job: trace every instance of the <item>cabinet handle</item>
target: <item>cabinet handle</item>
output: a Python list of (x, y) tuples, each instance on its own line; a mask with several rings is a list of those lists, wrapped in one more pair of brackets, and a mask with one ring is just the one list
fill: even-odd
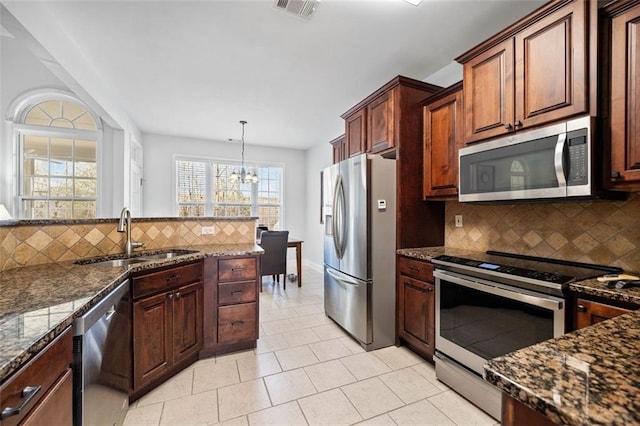
[(509, 131), (512, 130), (513, 127), (511, 123), (508, 123), (504, 125), (505, 129)]
[(234, 327), (236, 326), (240, 326), (244, 325), (244, 321), (235, 321), (237, 322), (233, 322), (230, 324)]
[(577, 305), (577, 310), (580, 312), (586, 312), (587, 310), (587, 308), (583, 305)]
[(169, 300), (172, 300), (174, 296), (175, 295), (171, 293), (170, 292), (167, 296)]
[(169, 282), (179, 280), (181, 276), (180, 274), (175, 274), (166, 278), (166, 282)]
[(35, 396), (41, 389), (41, 386), (37, 386), (33, 387), (31, 386), (27, 386), (21, 391), (21, 396), (24, 400), (19, 407), (7, 407), (3, 409), (0, 415), (0, 420), (3, 420), (7, 418), (15, 415), (19, 415), (31, 401)]
[(621, 177), (621, 173), (616, 171), (615, 171), (611, 173), (611, 178), (616, 179), (620, 178)]
[(428, 287), (427, 290), (427, 292), (432, 292), (433, 290), (433, 288), (432, 287)]
[(520, 120), (516, 120), (514, 124), (515, 129), (516, 128), (524, 126), (523, 125), (523, 124)]
[(237, 295), (241, 295), (245, 292), (243, 291), (232, 291), (231, 294), (233, 296)]
[(419, 272), (422, 269), (419, 267), (415, 267), (417, 266), (410, 265), (408, 268), (411, 270)]
[(178, 292), (175, 294), (176, 298), (180, 298), (181, 297), (181, 293), (179, 292)]
[(243, 267), (240, 267), (242, 268), (232, 268), (232, 272), (236, 272), (243, 271), (247, 268)]

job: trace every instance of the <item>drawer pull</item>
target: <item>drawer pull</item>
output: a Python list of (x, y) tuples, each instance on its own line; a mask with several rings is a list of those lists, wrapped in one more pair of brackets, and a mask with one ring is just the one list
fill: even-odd
[(172, 293), (169, 293), (167, 296), (169, 300), (172, 300), (174, 296)]
[(19, 415), (31, 401), (35, 396), (41, 389), (41, 386), (34, 386), (36, 387), (26, 386), (22, 391), (21, 396), (24, 400), (19, 407), (7, 407), (3, 409), (0, 415), (0, 420), (3, 420), (7, 418), (15, 415)]
[(232, 272), (239, 272), (244, 271), (247, 269), (244, 267), (240, 267), (238, 268), (232, 268)]
[(181, 275), (179, 274), (175, 274), (170, 276), (169, 275), (166, 279), (166, 282), (170, 282), (175, 281), (180, 279)]
[(241, 326), (245, 324), (245, 322), (243, 321), (235, 321), (237, 322), (233, 322), (230, 324), (234, 327), (237, 326)]
[(410, 264), (409, 269), (414, 271), (419, 272), (421, 268), (420, 267), (416, 267), (416, 266), (411, 265)]
[(178, 292), (175, 294), (176, 298), (180, 298), (181, 297), (181, 293), (179, 292)]
[(586, 312), (587, 310), (587, 308), (583, 305), (577, 305), (577, 310), (580, 312)]
[(233, 296), (241, 295), (244, 294), (244, 291), (240, 290), (236, 291), (232, 291), (231, 294)]

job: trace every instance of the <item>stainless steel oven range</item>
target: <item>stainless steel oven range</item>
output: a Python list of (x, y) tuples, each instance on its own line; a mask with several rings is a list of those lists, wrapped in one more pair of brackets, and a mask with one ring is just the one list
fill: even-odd
[(436, 257), (432, 261), (436, 268), (434, 275), (436, 283), (436, 322), (435, 361), (437, 378), (445, 383), (496, 419), (501, 419), (501, 396), (498, 390), (483, 380), (484, 364), (490, 359), (565, 334), (565, 300), (562, 287), (575, 280), (593, 277), (620, 270), (615, 268), (505, 253), (489, 251), (485, 254), (480, 253), (472, 259), (446, 255)]

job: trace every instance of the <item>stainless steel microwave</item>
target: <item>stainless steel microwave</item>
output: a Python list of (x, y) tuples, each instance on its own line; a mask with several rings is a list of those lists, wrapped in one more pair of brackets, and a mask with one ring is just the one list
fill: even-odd
[(592, 158), (592, 117), (582, 117), (568, 121), (529, 131), (524, 131), (507, 137), (462, 148), (459, 152), (459, 201), (463, 202), (560, 198), (593, 196), (594, 192), (591, 162)]

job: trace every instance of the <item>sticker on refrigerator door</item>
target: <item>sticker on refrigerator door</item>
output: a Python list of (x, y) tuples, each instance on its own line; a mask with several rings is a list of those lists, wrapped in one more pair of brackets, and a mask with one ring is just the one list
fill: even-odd
[(386, 210), (387, 206), (386, 200), (382, 199), (383, 200), (377, 200), (378, 208), (378, 210)]

